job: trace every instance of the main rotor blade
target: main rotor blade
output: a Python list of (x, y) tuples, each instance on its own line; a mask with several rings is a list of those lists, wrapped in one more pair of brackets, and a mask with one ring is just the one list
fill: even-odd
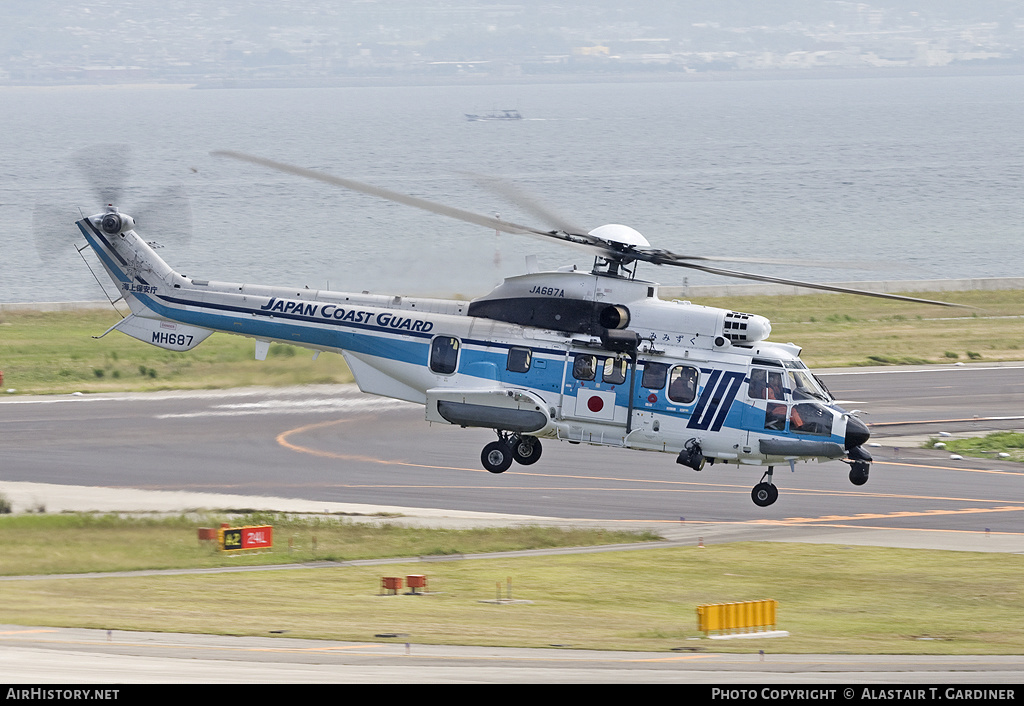
[[(691, 262), (727, 262), (766, 265), (779, 265), (799, 267), (823, 267), (836, 268), (838, 264), (833, 261), (822, 261), (802, 259), (791, 259), (748, 257), (705, 256), (695, 255), (681, 255), (661, 249), (645, 248), (637, 248), (635, 259), (660, 265), (669, 265), (685, 267)], [(854, 264), (859, 269), (879, 269), (870, 263), (860, 262)]]
[(542, 203), (535, 197), (516, 185), (502, 178), (471, 172), (464, 173), (471, 178), (480, 186), (506, 199), (512, 204), (521, 208), (540, 220), (545, 222), (566, 233), (579, 234), (588, 233), (587, 229), (581, 228), (564, 218), (547, 205)]
[[(221, 150), (210, 153), (215, 156), (223, 156), (349, 189), (506, 233), (531, 235), (560, 241), (566, 244), (581, 247), (600, 256), (626, 264), (638, 260), (658, 264), (689, 268), (723, 276), (881, 298), (954, 307), (972, 308), (964, 305), (817, 283), (813, 283), (723, 269), (696, 264), (701, 261), (745, 262), (763, 264), (787, 264), (808, 265), (807, 261), (762, 260), (750, 258), (721, 258), (705, 256), (686, 256), (652, 248), (638, 248), (614, 243), (579, 231), (569, 224), (562, 224), (568, 227), (553, 231), (545, 231), (448, 206), (352, 180), (301, 167), (235, 151)], [(535, 204), (520, 204), (533, 211), (538, 208), (546, 220), (552, 215)], [(518, 191), (512, 186), (512, 194)]]
[(961, 308), (975, 308), (968, 305), (912, 297), (894, 294), (876, 292), (820, 283), (813, 283), (723, 269), (693, 263), (674, 262), (665, 263), (718, 275), (762, 282), (789, 285), (798, 287), (850, 294), (918, 303)]
[(514, 234), (528, 234), (559, 238), (559, 234), (540, 230), (491, 217), (436, 203), (383, 188), (305, 168), (234, 151), (213, 151), (212, 155), (227, 157), (338, 186), (442, 215), (503, 232)]

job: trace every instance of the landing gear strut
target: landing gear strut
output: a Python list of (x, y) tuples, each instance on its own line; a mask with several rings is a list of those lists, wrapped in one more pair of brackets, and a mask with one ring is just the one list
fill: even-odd
[(754, 503), (761, 507), (766, 507), (772, 504), (777, 500), (779, 492), (777, 488), (772, 482), (774, 468), (769, 466), (767, 471), (762, 478), (761, 482), (754, 486), (751, 492), (751, 496)]
[(863, 485), (868, 481), (870, 465), (872, 458), (861, 446), (856, 446), (848, 450), (848, 454), (850, 467), (849, 479), (851, 483), (858, 486)]
[(519, 435), (498, 431), (498, 440), (487, 444), (483, 449), (481, 455), (481, 461), (484, 468), (491, 473), (499, 474), (504, 472), (510, 468), (513, 460), (523, 465), (530, 465), (540, 460), (542, 449), (541, 442), (536, 437)]

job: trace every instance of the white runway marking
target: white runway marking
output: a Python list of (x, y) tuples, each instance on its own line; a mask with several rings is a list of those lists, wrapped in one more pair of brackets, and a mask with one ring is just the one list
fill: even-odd
[(351, 398), (347, 399), (325, 398), (294, 400), (268, 400), (257, 402), (217, 405), (209, 409), (193, 412), (156, 415), (156, 419), (242, 416), (270, 414), (299, 414), (386, 410), (419, 406), (403, 401), (375, 398)]

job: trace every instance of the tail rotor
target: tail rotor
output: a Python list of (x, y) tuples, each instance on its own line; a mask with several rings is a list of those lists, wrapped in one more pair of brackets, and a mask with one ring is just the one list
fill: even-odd
[[(130, 215), (146, 236), (177, 245), (188, 245), (192, 234), (192, 212), (188, 196), (182, 184), (128, 189), (132, 175), (132, 148), (126, 144), (98, 144), (79, 149), (71, 155), (70, 161), (96, 199), (87, 209), (93, 213), (113, 206), (122, 213)], [(76, 229), (68, 227), (83, 214), (73, 207), (43, 203), (34, 206), (32, 230), (37, 252), (44, 263), (65, 258), (70, 248), (79, 242)]]

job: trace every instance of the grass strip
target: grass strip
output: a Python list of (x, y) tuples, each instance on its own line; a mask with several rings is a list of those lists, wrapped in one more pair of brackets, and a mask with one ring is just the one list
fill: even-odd
[(15, 389), (19, 394), (50, 394), (80, 392), (151, 391), (182, 389), (215, 389), (258, 385), (273, 386), (347, 383), (353, 379), (342, 357), (336, 354), (323, 354), (314, 362), (310, 351), (284, 344), (271, 344), (266, 361), (255, 360), (253, 340), (244, 337), (215, 333), (196, 349), (186, 352), (167, 351), (115, 332), (97, 340), (93, 339), (120, 319), (114, 311), (101, 309), (70, 312), (39, 312), (21, 311), (0, 313), (0, 369), (3, 373), (3, 390)]
[(1005, 460), (1024, 464), (1024, 433), (1011, 431), (1001, 431), (989, 434), (983, 437), (973, 437), (961, 439), (940, 438), (934, 437), (924, 444), (924, 448), (937, 448), (963, 455), (982, 458)]
[[(420, 643), (620, 650), (807, 653), (924, 654), (1021, 654), (1024, 644), (1020, 615), (1024, 614), (1024, 557), (1014, 555), (822, 545), (737, 543), (696, 548), (656, 548), (623, 552), (249, 573), (3, 582), (0, 622), (90, 628), (296, 637), (375, 642), (395, 641)], [(696, 629), (697, 605), (761, 599), (779, 600), (778, 629), (790, 631), (790, 638), (706, 641)], [(427, 575), (429, 595), (380, 595), (381, 576)], [(505, 605), (481, 602), (508, 594), (527, 603)]]
[[(439, 556), (561, 547), (589, 546), (659, 540), (653, 533), (532, 526), (509, 528), (426, 529), (403, 526), (397, 521), (368, 522), (333, 516), (306, 517), (277, 513), (255, 513), (239, 517), (180, 515), (170, 517), (87, 513), (25, 514), (0, 516), (0, 575), (23, 575), (236, 566), (403, 557)], [(199, 527), (218, 528), (223, 521), (235, 526), (273, 525), (274, 552), (232, 554), (220, 552), (212, 544), (197, 540)]]
[[(221, 388), (268, 384), (273, 386), (351, 382), (352, 377), (340, 355), (326, 354), (313, 361), (310, 351), (284, 344), (272, 344), (266, 361), (255, 361), (253, 341), (243, 337), (216, 333), (191, 352), (168, 352), (115, 332), (99, 340), (92, 338), (119, 320), (115, 311), (101, 309), (70, 312), (9, 311), (0, 313), (0, 369), (4, 376), (3, 388), (27, 394)], [(803, 358), (811, 367), (1018, 360), (1024, 356), (1024, 290), (919, 293), (924, 297), (965, 304), (975, 309), (956, 309), (838, 294), (817, 294), (801, 296), (708, 298), (698, 303), (768, 316), (773, 326), (772, 340), (792, 341), (803, 347)]]

